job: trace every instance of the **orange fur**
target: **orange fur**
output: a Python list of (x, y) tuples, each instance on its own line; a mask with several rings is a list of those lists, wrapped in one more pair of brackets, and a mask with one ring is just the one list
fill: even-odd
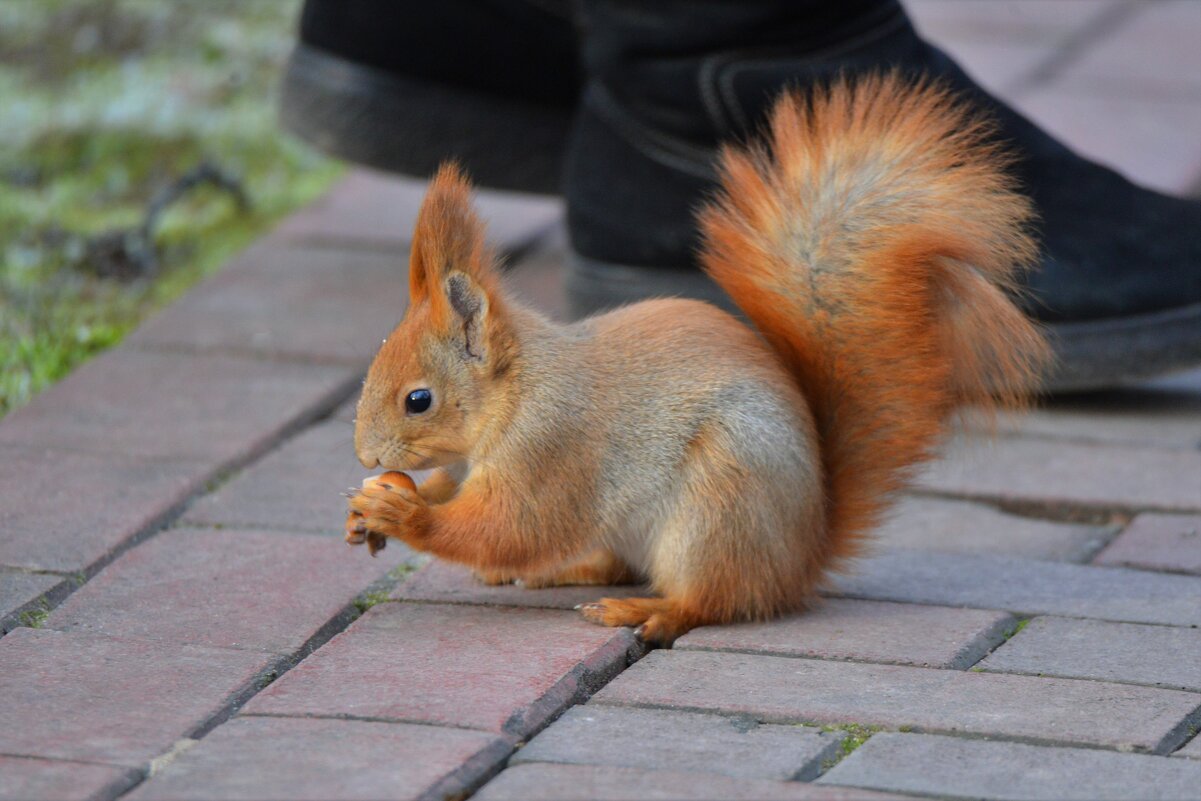
[(1040, 333), (1009, 299), (1018, 272), (1032, 261), (1036, 249), (1024, 230), (1033, 211), (1003, 171), (1007, 160), (987, 139), (991, 127), (959, 105), (948, 91), (932, 83), (908, 84), (891, 74), (837, 85), (808, 97), (788, 93), (774, 106), (768, 143), (747, 149), (727, 148), (722, 152), (723, 193), (701, 213), (704, 267), (765, 335), (798, 383), (814, 412), (826, 467), (828, 527), (812, 569), (816, 576), (859, 552), (862, 539), (918, 464), (930, 457), (952, 412), (964, 405), (1018, 407), (1034, 388), (1050, 353)]
[[(658, 598), (602, 599), (581, 609), (586, 618), (609, 625), (637, 625), (641, 638), (666, 645), (694, 625), (770, 617), (805, 606), (828, 573), (854, 553), (891, 498), (937, 443), (954, 411), (966, 404), (1016, 406), (1032, 387), (1047, 348), (1006, 294), (1034, 249), (1022, 230), (1031, 212), (1003, 175), (1003, 158), (985, 142), (986, 130), (937, 87), (883, 76), (804, 97), (788, 94), (775, 106), (769, 142), (722, 153), (723, 192), (701, 215), (705, 268), (744, 310), (763, 338), (729, 315), (698, 301), (650, 300), (568, 326), (556, 325), (506, 297), (460, 171), (446, 166), (434, 179), (419, 217), (410, 266), (411, 306), (370, 367), (357, 414), (356, 449), (364, 464), (392, 469), (442, 468), (416, 491), (370, 483), (351, 498), (346, 539), (375, 547), (383, 535), (471, 567), (490, 581), (520, 579), (530, 586), (648, 579)], [(413, 413), (404, 400), (417, 387), (433, 393), (430, 408)]]

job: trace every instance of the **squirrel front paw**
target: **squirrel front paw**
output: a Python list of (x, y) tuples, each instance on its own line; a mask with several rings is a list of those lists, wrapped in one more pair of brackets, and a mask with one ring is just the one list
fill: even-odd
[(404, 473), (391, 471), (364, 480), (361, 487), (348, 493), (349, 511), (345, 526), (345, 539), (348, 544), (355, 545), (366, 543), (370, 554), (374, 556), (386, 546), (386, 537), (395, 537), (418, 549), (427, 525), (427, 505), (417, 492), (415, 483)]

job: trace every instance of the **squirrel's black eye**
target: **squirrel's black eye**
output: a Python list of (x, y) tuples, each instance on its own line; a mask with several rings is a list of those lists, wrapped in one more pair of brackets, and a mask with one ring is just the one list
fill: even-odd
[(428, 410), (432, 402), (432, 393), (427, 389), (419, 389), (411, 391), (406, 397), (405, 406), (408, 413), (415, 414), (419, 414)]

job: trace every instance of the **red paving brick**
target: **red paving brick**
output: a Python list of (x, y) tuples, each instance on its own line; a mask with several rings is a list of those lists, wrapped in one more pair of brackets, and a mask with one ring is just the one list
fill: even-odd
[(71, 573), (84, 571), (111, 556), (115, 550), (161, 523), (202, 486), (213, 467), (201, 461), (127, 459), (118, 455), (106, 456), (42, 449), (30, 446), (0, 445), (0, 565)]
[(139, 772), (128, 768), (54, 760), (0, 756), (0, 801), (30, 801), (34, 799), (86, 799), (115, 798), (138, 780)]
[(579, 586), (533, 589), (512, 585), (488, 586), (479, 581), (469, 569), (452, 563), (434, 561), (415, 573), (394, 590), (391, 596), (395, 599), (429, 601), (449, 603), (557, 609), (569, 610), (582, 603), (594, 601), (602, 597), (621, 597), (644, 596), (649, 592), (645, 587), (631, 586)]
[(334, 621), (371, 582), (381, 579), (398, 560), (387, 552), (374, 560), (324, 536), (247, 530), (170, 529), (124, 554), (54, 611), (44, 625), (55, 629), (221, 647), (254, 649), (289, 655), (332, 623), (341, 628), (347, 620)]
[(1142, 514), (1136, 517), (1128, 527), (1093, 560), (1093, 564), (1136, 567), (1144, 569), (1187, 573), (1201, 575), (1201, 515)]
[(527, 610), (410, 603), (385, 603), (377, 606), (258, 695), (244, 708), (246, 713), (311, 716), (354, 717), (459, 726), (523, 736), (534, 731), (574, 699), (600, 685), (624, 666), (634, 638), (628, 629), (607, 629), (586, 623), (573, 613), (545, 610)]
[(150, 352), (121, 347), (98, 356), (40, 395), (35, 402), (12, 413), (0, 422), (0, 444), (15, 443), (108, 456), (112, 454), (173, 460), (197, 459), (210, 462), (214, 466), (261, 451), (297, 422), (330, 408), (358, 379), (357, 371), (347, 368), (266, 361), (226, 356)]
[(283, 244), (256, 249), (253, 263), (242, 269), (223, 270), (140, 327), (130, 338), (130, 344), (196, 350), (224, 350), (312, 360), (335, 360), (357, 365), (366, 363), (402, 316), (407, 302), (406, 260), (401, 254), (294, 247)]
[(881, 662), (964, 669), (974, 664), (1004, 639), (1005, 632), (1017, 622), (1012, 616), (1003, 612), (845, 599), (828, 599), (809, 612), (769, 622), (703, 627), (693, 630), (677, 641), (674, 647), (678, 650), (720, 650), (848, 660)]
[(239, 717), (220, 726), (127, 797), (141, 801), (152, 799), (238, 799), (349, 800), (443, 798), (463, 793), (489, 773), (513, 748), (500, 737), (472, 731), (417, 725), (358, 721), (255, 717)]
[(278, 657), (261, 653), (33, 629), (19, 629), (0, 639), (0, 753), (139, 766), (169, 749), (179, 739), (188, 736), (254, 687), (257, 679)]
[[(182, 522), (202, 525), (255, 526), (317, 532), (343, 537), (347, 503), (342, 494), (348, 487), (358, 487), (371, 472), (362, 467), (354, 453), (352, 426), (340, 419), (308, 429), (233, 477), (213, 492), (197, 500), (184, 514)], [(392, 553), (401, 553), (405, 547), (398, 540), (389, 544)]]
[[(276, 235), (295, 240), (406, 251), (415, 224), (417, 211), (426, 188), (426, 182), (359, 169), (352, 172), (323, 197), (289, 218), (276, 229)], [(561, 199), (542, 196), (481, 190), (477, 195), (478, 208), (488, 227), (488, 239), (503, 251), (526, 246), (554, 224), (563, 215)]]

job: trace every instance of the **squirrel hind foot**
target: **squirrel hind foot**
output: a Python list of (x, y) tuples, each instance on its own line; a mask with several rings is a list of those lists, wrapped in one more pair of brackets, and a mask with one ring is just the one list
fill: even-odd
[(603, 598), (598, 601), (580, 605), (578, 609), (585, 619), (598, 624), (612, 627), (623, 626), (636, 626), (635, 634), (641, 642), (662, 647), (670, 647), (676, 639), (704, 622), (680, 603), (670, 598), (629, 598), (625, 599)]

